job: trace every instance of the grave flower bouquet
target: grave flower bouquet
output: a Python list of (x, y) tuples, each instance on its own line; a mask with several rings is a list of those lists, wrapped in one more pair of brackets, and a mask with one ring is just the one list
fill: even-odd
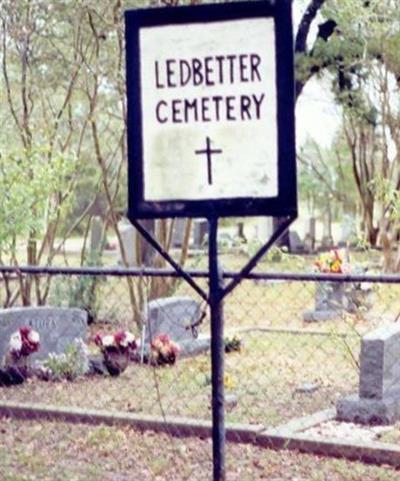
[(131, 354), (135, 351), (138, 346), (134, 335), (128, 331), (119, 331), (118, 333), (105, 335), (97, 334), (94, 339), (95, 344), (99, 347), (103, 356), (104, 364), (110, 374), (116, 376), (125, 370), (128, 364)]
[(102, 335), (98, 333), (94, 338), (94, 342), (100, 349), (103, 354), (106, 352), (123, 353), (129, 353), (133, 351), (137, 348), (137, 343), (135, 337), (131, 332), (127, 331), (120, 331), (114, 334)]
[[(329, 307), (332, 312), (343, 309), (350, 313), (355, 313), (361, 310), (369, 309), (373, 303), (373, 289), (371, 284), (366, 282), (329, 282), (326, 281), (317, 283), (316, 298), (316, 310), (323, 310), (327, 311)], [(318, 272), (332, 274), (346, 274), (361, 275), (365, 274), (366, 270), (363, 266), (355, 263), (351, 265), (350, 263), (345, 261), (344, 252), (334, 249), (327, 253), (321, 254), (314, 264), (314, 268)]]
[(180, 348), (178, 344), (171, 340), (167, 334), (160, 334), (153, 339), (151, 343), (151, 363), (155, 365), (174, 365), (180, 352)]
[(321, 254), (314, 263), (314, 267), (317, 272), (335, 274), (349, 274), (351, 271), (351, 267), (349, 263), (344, 261), (343, 253), (336, 249), (334, 249), (329, 252)]
[(40, 340), (39, 334), (30, 327), (26, 326), (20, 328), (10, 336), (9, 347), (4, 360), (4, 369), (0, 369), (0, 385), (5, 384), (5, 385), (18, 384), (23, 383), (30, 374), (29, 355), (39, 350)]
[(26, 357), (35, 352), (38, 351), (40, 344), (40, 337), (38, 333), (29, 326), (25, 326), (20, 328), (15, 332), (11, 335), (9, 343), (9, 351), (13, 357), (18, 358), (22, 357)]

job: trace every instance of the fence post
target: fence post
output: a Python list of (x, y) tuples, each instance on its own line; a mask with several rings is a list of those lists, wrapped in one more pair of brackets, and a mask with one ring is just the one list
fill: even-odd
[(223, 306), (223, 278), (221, 269), (218, 260), (218, 247), (217, 240), (218, 218), (209, 218), (209, 299), (211, 327), (211, 356), (212, 378), (212, 413), (213, 425), (212, 429), (213, 447), (213, 481), (225, 481), (225, 417), (224, 394), (224, 329)]

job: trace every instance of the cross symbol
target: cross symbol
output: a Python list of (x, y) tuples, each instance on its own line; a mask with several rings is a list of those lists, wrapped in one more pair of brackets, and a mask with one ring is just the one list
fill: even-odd
[(209, 137), (207, 135), (206, 140), (206, 147), (205, 149), (195, 150), (195, 154), (197, 155), (204, 154), (207, 156), (207, 164), (208, 184), (212, 186), (212, 155), (215, 154), (220, 154), (223, 152), (222, 149), (212, 149), (211, 146), (211, 141)]

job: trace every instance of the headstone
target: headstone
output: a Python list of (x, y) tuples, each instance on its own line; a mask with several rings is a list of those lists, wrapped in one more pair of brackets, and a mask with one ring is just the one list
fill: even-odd
[[(139, 251), (139, 255), (137, 261), (140, 266), (153, 266), (156, 253), (155, 249), (137, 232), (138, 239)], [(154, 237), (156, 228), (156, 224), (154, 219), (143, 219), (141, 222), (142, 227), (150, 234)]]
[(311, 217), (307, 219), (306, 225), (304, 242), (305, 250), (308, 252), (314, 252), (315, 248), (316, 234), (316, 221), (315, 217)]
[(238, 222), (237, 225), (236, 237), (241, 241), (245, 243), (247, 242), (247, 239), (244, 232), (244, 222)]
[(258, 219), (256, 233), (257, 238), (260, 242), (264, 243), (268, 241), (273, 233), (273, 218), (271, 217), (260, 217)]
[[(128, 267), (138, 266), (151, 266), (153, 262), (155, 251), (138, 233), (133, 225), (125, 221), (118, 222), (118, 228), (120, 233), (125, 254), (126, 261)], [(149, 233), (154, 234), (155, 226), (154, 220), (142, 220), (142, 225)], [(120, 252), (120, 258), (119, 263), (123, 264), (122, 254)]]
[[(287, 229), (279, 238), (275, 244), (276, 246), (281, 247), (285, 247), (289, 250), (290, 246), (289, 233)], [(281, 224), (285, 219), (283, 219), (280, 217), (274, 217), (273, 220), (273, 227), (274, 231), (278, 230)]]
[(187, 220), (184, 218), (176, 218), (174, 221), (172, 237), (172, 246), (173, 248), (177, 248), (182, 247), (184, 238), (186, 224)]
[(90, 233), (90, 252), (93, 254), (97, 254), (100, 252), (102, 239), (103, 229), (103, 225), (101, 217), (97, 216), (93, 216), (91, 220)]
[(391, 424), (400, 419), (400, 324), (394, 322), (390, 325), (381, 327), (364, 336), (361, 343), (359, 391), (358, 395), (352, 395), (339, 400), (337, 407), (337, 416), (339, 420), (355, 422), (366, 424)]
[(143, 341), (144, 351), (148, 350), (152, 339), (161, 334), (167, 334), (174, 341), (178, 343), (181, 349), (181, 355), (193, 355), (208, 349), (210, 345), (209, 338), (197, 337), (197, 330), (196, 326), (202, 315), (199, 302), (189, 297), (170, 297), (155, 299), (149, 302), (144, 311), (144, 330)]
[(8, 345), (11, 334), (23, 326), (29, 326), (39, 333), (40, 339), (40, 346), (39, 351), (31, 356), (32, 360), (36, 360), (45, 359), (50, 352), (59, 353), (64, 352), (65, 348), (74, 341), (74, 339), (79, 338), (85, 341), (87, 336), (87, 313), (83, 310), (76, 308), (42, 307), (21, 307), (0, 310), (0, 362), (8, 350)]
[(303, 320), (306, 322), (310, 322), (325, 321), (337, 318), (346, 306), (347, 300), (345, 294), (346, 285), (342, 282), (325, 281), (323, 282), (317, 282), (315, 294), (315, 309), (306, 311), (303, 314)]
[(341, 248), (347, 246), (356, 232), (355, 227), (355, 219), (350, 215), (343, 215), (340, 226), (341, 230), (340, 239), (338, 244)]
[(289, 231), (289, 238), (290, 252), (293, 253), (303, 253), (304, 251), (304, 244), (303, 244), (297, 231)]
[(208, 232), (208, 222), (205, 220), (199, 219), (195, 219), (193, 222), (193, 246), (195, 249), (199, 249), (203, 247), (204, 247), (204, 243)]
[(234, 238), (229, 231), (221, 229), (218, 233), (218, 243), (219, 247), (224, 248), (231, 248), (233, 247), (235, 242)]
[(322, 237), (321, 246), (324, 248), (332, 248), (334, 243), (332, 233), (331, 214), (329, 209), (328, 212), (325, 213), (323, 217), (323, 226)]
[[(130, 224), (123, 222), (118, 223), (118, 228), (120, 233), (125, 255), (126, 262), (128, 267), (136, 266), (137, 264), (136, 260), (137, 256), (136, 251), (136, 229)], [(123, 260), (122, 253), (120, 253), (120, 263), (123, 264)]]

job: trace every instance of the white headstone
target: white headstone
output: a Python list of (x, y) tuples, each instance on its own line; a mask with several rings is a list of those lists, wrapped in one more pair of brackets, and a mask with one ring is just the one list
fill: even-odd
[[(125, 255), (126, 262), (128, 267), (132, 267), (137, 265), (136, 243), (136, 239), (137, 231), (132, 225), (125, 222), (119, 222), (118, 227), (121, 237)], [(120, 263), (123, 263), (122, 253), (120, 251)]]
[(264, 242), (268, 241), (271, 236), (273, 232), (273, 218), (271, 217), (260, 217), (262, 218), (258, 218), (257, 227), (257, 236), (260, 241), (266, 243)]
[(172, 247), (181, 247), (183, 244), (184, 237), (186, 224), (187, 223), (187, 219), (183, 218), (176, 218), (174, 221), (172, 236)]
[(90, 251), (93, 253), (97, 253), (100, 251), (103, 231), (103, 225), (102, 220), (100, 216), (94, 216), (91, 221), (90, 232)]

